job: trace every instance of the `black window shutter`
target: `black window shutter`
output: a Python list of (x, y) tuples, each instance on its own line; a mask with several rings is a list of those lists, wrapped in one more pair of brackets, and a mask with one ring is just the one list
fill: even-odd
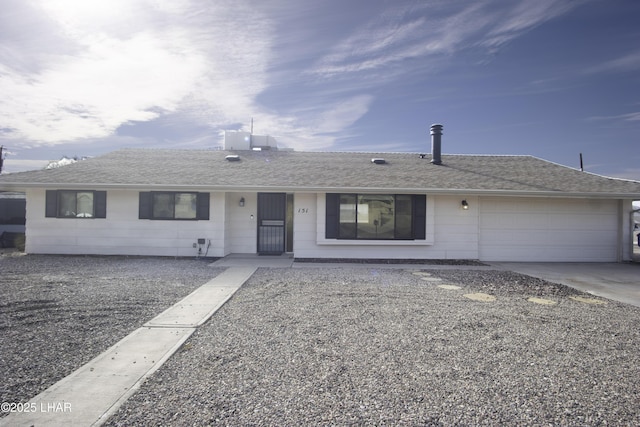
[(57, 190), (46, 190), (46, 194), (45, 217), (57, 217)]
[(339, 222), (339, 205), (340, 195), (336, 193), (326, 193), (326, 211), (325, 218), (326, 216), (325, 238), (329, 239), (333, 239), (338, 238)]
[(94, 191), (94, 218), (106, 218), (106, 191)]
[(426, 195), (413, 195), (413, 238), (417, 240), (422, 240), (426, 239)]
[(152, 215), (152, 201), (151, 192), (139, 192), (139, 219), (151, 219)]
[(210, 193), (197, 193), (197, 220), (209, 220), (210, 214)]

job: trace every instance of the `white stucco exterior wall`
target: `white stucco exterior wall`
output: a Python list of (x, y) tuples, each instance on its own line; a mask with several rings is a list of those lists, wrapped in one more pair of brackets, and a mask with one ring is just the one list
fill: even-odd
[[(456, 259), (476, 259), (487, 261), (611, 262), (630, 259), (632, 247), (631, 201), (519, 197), (490, 197), (438, 195), (427, 195), (426, 229), (427, 235), (425, 241), (362, 241), (325, 239), (325, 193), (294, 193), (293, 226), (293, 249), (295, 258)], [(201, 237), (211, 243), (206, 256), (220, 257), (233, 253), (257, 253), (257, 194), (253, 192), (210, 192), (210, 217), (209, 221), (138, 220), (139, 190), (108, 190), (107, 195), (107, 218), (45, 218), (45, 189), (31, 189), (27, 192), (26, 226), (26, 253), (67, 254), (137, 255), (189, 257), (198, 255), (192, 245)], [(470, 209), (462, 209), (461, 202), (465, 198)], [(244, 207), (238, 203), (244, 197)]]
[(192, 248), (199, 238), (205, 238), (211, 242), (207, 256), (223, 256), (224, 244), (224, 193), (210, 193), (210, 219), (206, 221), (182, 221), (142, 220), (138, 219), (139, 200), (139, 191), (129, 190), (108, 190), (107, 195), (107, 218), (45, 218), (45, 190), (28, 190), (27, 195), (27, 215), (26, 252), (44, 254), (69, 254), (142, 255), (188, 257), (197, 255), (197, 249)]

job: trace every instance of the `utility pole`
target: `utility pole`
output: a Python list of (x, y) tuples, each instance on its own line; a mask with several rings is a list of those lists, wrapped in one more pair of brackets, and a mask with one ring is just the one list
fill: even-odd
[(2, 173), (3, 163), (3, 149), (4, 147), (0, 145), (0, 173)]

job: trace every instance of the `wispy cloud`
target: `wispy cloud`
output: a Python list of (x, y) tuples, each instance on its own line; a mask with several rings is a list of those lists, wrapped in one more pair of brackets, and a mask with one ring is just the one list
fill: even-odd
[(520, 36), (524, 33), (544, 23), (563, 15), (579, 6), (585, 2), (585, 0), (578, 0), (574, 1), (566, 0), (542, 0), (530, 1), (522, 0), (518, 2), (511, 2), (511, 7), (504, 8), (498, 5), (501, 9), (491, 12), (494, 18), (493, 28), (486, 34), (480, 44), (490, 48), (497, 48)]
[(356, 30), (353, 34), (334, 47), (333, 51), (323, 57), (314, 67), (313, 72), (327, 77), (386, 68), (389, 73), (396, 72), (394, 66), (401, 67), (405, 60), (415, 58), (430, 58), (435, 61), (439, 57), (452, 55), (464, 49), (477, 46), (493, 51), (543, 23), (563, 15), (584, 2), (582, 1), (556, 0), (542, 0), (534, 2), (522, 0), (507, 3), (487, 1), (476, 2), (459, 9), (457, 3), (425, 4), (421, 6), (400, 7), (396, 13), (385, 15)]
[(623, 120), (628, 121), (640, 121), (640, 112), (633, 112), (635, 113), (631, 113), (623, 115)]
[[(315, 74), (326, 76), (334, 76), (347, 73), (356, 73), (397, 66), (405, 60), (452, 52), (464, 38), (464, 34), (473, 30), (465, 27), (454, 29), (455, 23), (464, 20), (464, 16), (471, 15), (477, 6), (473, 6), (439, 22), (422, 11), (411, 8), (399, 9), (395, 14), (386, 14), (356, 30), (353, 34), (335, 46), (332, 51), (316, 63), (310, 71)], [(475, 21), (473, 28), (483, 25), (480, 21)]]
[(323, 103), (318, 97), (318, 103), (311, 106), (306, 104), (300, 109), (293, 109), (283, 114), (260, 113), (255, 116), (257, 125), (268, 133), (273, 129), (277, 129), (278, 140), (282, 145), (297, 149), (310, 151), (329, 148), (334, 144), (337, 134), (342, 133), (366, 114), (374, 100), (372, 95), (360, 95), (344, 97), (333, 100), (325, 99)]
[(314, 128), (323, 133), (334, 133), (350, 126), (367, 112), (374, 97), (367, 95), (360, 95), (346, 99), (324, 111), (318, 112), (317, 119)]
[(586, 119), (589, 121), (611, 121), (636, 122), (640, 122), (640, 111), (638, 112), (634, 112), (611, 116), (593, 116)]
[(584, 73), (593, 74), (607, 72), (615, 73), (622, 72), (628, 72), (640, 70), (640, 50), (639, 50), (618, 58), (602, 63), (590, 68), (586, 69)]

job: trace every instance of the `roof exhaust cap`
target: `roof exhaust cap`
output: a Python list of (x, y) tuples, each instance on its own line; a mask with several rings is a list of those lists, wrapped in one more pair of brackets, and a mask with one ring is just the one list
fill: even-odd
[(437, 165), (442, 164), (441, 153), (441, 140), (443, 125), (439, 124), (433, 124), (431, 127), (431, 134), (432, 154), (432, 158), (431, 163)]

